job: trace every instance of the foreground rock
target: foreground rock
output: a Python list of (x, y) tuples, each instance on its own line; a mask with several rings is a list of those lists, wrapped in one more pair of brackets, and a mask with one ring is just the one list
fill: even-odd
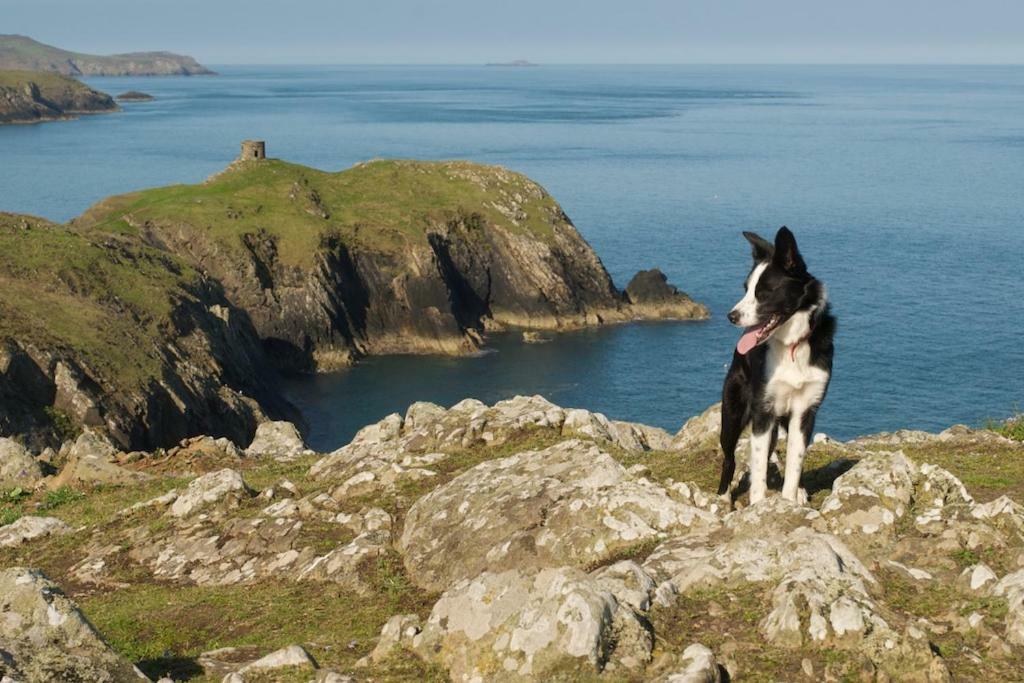
[[(677, 436), (552, 404), (539, 397), (519, 397), (490, 406), (468, 399), (449, 409), (422, 402), (365, 428), (346, 446), (301, 472), (291, 459), (305, 452), (292, 425), (269, 424), (245, 454), (211, 438), (189, 439), (171, 453), (125, 455), (91, 431), (46, 461), (108, 456), (175, 477), (150, 480), (151, 499), (123, 498), (135, 484), (99, 488), (123, 507), (100, 522), (72, 529), (55, 518), (26, 517), (0, 529), (0, 555), (58, 564), (64, 585), (89, 595), (89, 610), (140, 588), (208, 596), (216, 619), (235, 619), (238, 595), (268, 595), (264, 611), (243, 610), (242, 627), (254, 618), (304, 644), (280, 649), (240, 646), (203, 653), (194, 663), (211, 681), (347, 680), (312, 659), (354, 670), (355, 679), (428, 678), (441, 670), (456, 681), (639, 680), (692, 683), (761, 677), (773, 680), (861, 680), (942, 683), (952, 680), (1015, 680), (1024, 653), (1024, 507), (981, 486), (977, 501), (953, 473), (923, 459), (931, 453), (952, 467), (1021, 454), (1021, 447), (966, 430), (815, 445), (807, 475), (810, 503), (795, 505), (774, 494), (754, 506), (727, 505), (678, 472), (713, 448), (715, 408), (693, 419)], [(159, 610), (132, 616), (164, 624), (178, 615), (174, 597), (167, 616)], [(176, 456), (194, 461), (201, 475), (182, 482)], [(694, 480), (713, 481), (715, 468), (693, 464)], [(2, 662), (10, 672), (23, 665), (24, 647)], [(54, 533), (74, 533), (74, 543), (49, 539)], [(367, 619), (380, 639), (365, 638)], [(309, 624), (292, 609), (318, 616)], [(53, 512), (77, 516), (77, 506)], [(245, 641), (264, 634), (243, 631)]]
[(70, 533), (73, 529), (61, 520), (51, 517), (24, 516), (5, 526), (0, 526), (0, 548), (13, 547), (29, 541), (53, 535)]
[(497, 446), (533, 433), (559, 437), (584, 436), (635, 452), (671, 446), (671, 437), (662, 430), (640, 424), (608, 420), (603, 414), (577, 409), (564, 409), (539, 396), (518, 396), (490, 407), (473, 399), (464, 400), (449, 409), (423, 402), (412, 404), (404, 417), (394, 414), (361, 430), (351, 443), (316, 462), (309, 473), (319, 480), (342, 482), (333, 495), (340, 498), (393, 489), (399, 482), (429, 479), (437, 473), (430, 467), (448, 458), (451, 452), (480, 446)]
[(520, 453), (506, 458), (484, 462), (417, 501), (408, 512), (399, 546), (413, 582), (428, 589), (439, 589), (486, 571), (496, 572), (512, 569), (526, 571), (563, 565), (588, 566), (627, 548), (671, 533), (680, 534), (716, 525), (717, 520), (707, 512), (673, 500), (665, 489), (631, 475), (618, 463), (592, 443), (570, 439), (545, 450)]
[(42, 477), (42, 472), (39, 464), (20, 443), (8, 438), (0, 437), (0, 489), (8, 489), (18, 487), (25, 489), (29, 489), (35, 486)]
[(0, 570), (0, 675), (28, 683), (42, 683), (52, 681), (87, 681), (99, 683), (114, 683), (148, 680), (142, 673), (110, 649), (72, 602), (49, 580), (36, 571), (19, 567)]
[(283, 421), (267, 421), (257, 426), (255, 437), (246, 450), (246, 454), (251, 457), (268, 457), (278, 461), (289, 461), (307, 455), (312, 455), (313, 451), (307, 449), (297, 428), (292, 423)]
[(62, 449), (61, 455), (66, 464), (57, 475), (46, 483), (51, 490), (66, 486), (74, 486), (104, 484), (129, 484), (139, 482), (149, 478), (147, 474), (118, 466), (114, 461), (118, 452), (108, 439), (94, 432), (86, 431), (67, 447)]
[(473, 579), (456, 582), (435, 605), (422, 633), (414, 638), (412, 647), (443, 664), (455, 681), (480, 681), (543, 680), (554, 671), (598, 672), (641, 668), (650, 658), (654, 637), (630, 605), (620, 603), (613, 594), (578, 569), (561, 568), (543, 570), (534, 574), (513, 570), (500, 573), (486, 572)]

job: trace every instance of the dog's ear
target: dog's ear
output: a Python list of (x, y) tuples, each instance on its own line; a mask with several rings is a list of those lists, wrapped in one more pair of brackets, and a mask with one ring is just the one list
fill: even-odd
[(753, 232), (744, 231), (742, 234), (752, 246), (752, 255), (755, 263), (762, 262), (771, 259), (773, 254), (774, 248), (770, 242)]
[(777, 233), (775, 240), (773, 263), (787, 272), (800, 275), (807, 273), (806, 265), (798, 249), (794, 234), (784, 225)]

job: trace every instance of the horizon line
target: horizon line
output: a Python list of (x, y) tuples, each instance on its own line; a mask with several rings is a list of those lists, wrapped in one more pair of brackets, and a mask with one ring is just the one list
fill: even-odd
[(203, 60), (203, 63), (213, 67), (260, 66), (484, 66), (513, 69), (526, 69), (549, 66), (756, 66), (1008, 66), (1024, 66), (1024, 61), (1004, 62), (940, 62), (936, 61), (904, 62), (840, 61), (833, 62), (823, 61), (725, 62), (708, 61), (674, 62), (530, 62), (526, 64), (513, 64), (509, 62), (334, 62), (321, 61), (253, 62), (224, 62)]

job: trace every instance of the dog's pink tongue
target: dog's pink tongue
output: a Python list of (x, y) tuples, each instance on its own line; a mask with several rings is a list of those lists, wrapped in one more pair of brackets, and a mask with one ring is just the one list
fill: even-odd
[(736, 347), (740, 354), (745, 355), (751, 351), (757, 344), (758, 334), (764, 325), (759, 325), (757, 326), (747, 328), (746, 330), (739, 340)]

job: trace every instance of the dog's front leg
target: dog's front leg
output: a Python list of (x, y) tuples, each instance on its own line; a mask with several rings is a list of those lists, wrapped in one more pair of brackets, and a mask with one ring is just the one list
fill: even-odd
[(762, 432), (752, 434), (750, 440), (749, 478), (750, 482), (749, 495), (749, 504), (754, 504), (764, 499), (767, 491), (767, 470), (769, 458), (769, 454), (772, 438), (772, 429), (769, 428)]
[(787, 433), (785, 472), (784, 482), (782, 492), (783, 497), (794, 502), (798, 502), (799, 486), (806, 449), (805, 437), (802, 423), (804, 416), (801, 412), (794, 411), (790, 417)]

